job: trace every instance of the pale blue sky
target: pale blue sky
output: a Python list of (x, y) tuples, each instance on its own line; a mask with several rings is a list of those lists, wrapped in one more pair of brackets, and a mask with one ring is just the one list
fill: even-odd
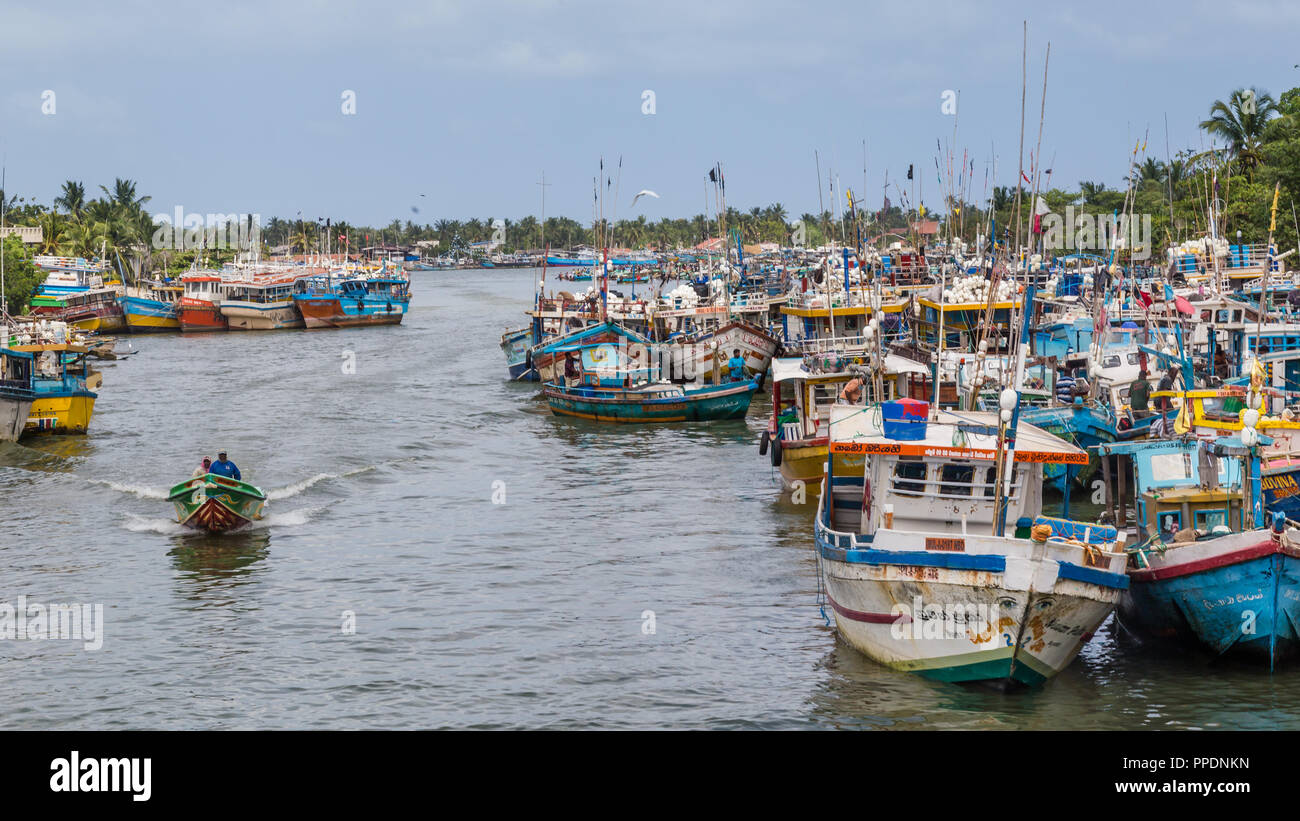
[[(1020, 111), (1021, 20), (1029, 19), (1028, 151), (1035, 141), (1044, 48), (1052, 42), (1043, 156), (1054, 169), (1053, 184), (1075, 185), (1079, 179), (1122, 180), (1134, 142), (1150, 127), (1149, 153), (1164, 159), (1164, 115), (1168, 113), (1171, 148), (1204, 145), (1197, 127), (1212, 101), (1245, 84), (1277, 94), (1300, 83), (1300, 4), (1292, 2), (1062, 3), (781, 3), (764, 0), (658, 0), (633, 4), (582, 0), (373, 2), (151, 4), (142, 2), (6, 3), (0, 4), (0, 149), (7, 157), (9, 190), (50, 202), (64, 178), (82, 179), (93, 192), (119, 175), (137, 180), (151, 210), (337, 217), (372, 224), (404, 219), (515, 217), (540, 211), (538, 177), (547, 172), (547, 212), (590, 222), (592, 180), (602, 153), (609, 168), (623, 158), (620, 203), (606, 202), (606, 216), (689, 216), (705, 208), (705, 174), (716, 160), (725, 164), (729, 205), (743, 209), (779, 200), (792, 215), (819, 208), (813, 150), (820, 151), (823, 174), (835, 167), (845, 187), (863, 187), (862, 139), (867, 139), (867, 201), (878, 206), (885, 169), (897, 180), (911, 162), (923, 175), (927, 203), (937, 203), (936, 140), (951, 141), (954, 120), (940, 110), (944, 90), (961, 91), (956, 150), (969, 149), (976, 162), (974, 198), (983, 198), (985, 166), (996, 150), (1000, 185), (1014, 183)], [(655, 91), (656, 114), (642, 114), (642, 91)], [(341, 113), (343, 91), (356, 93), (356, 115)], [(55, 91), (55, 114), (42, 114), (42, 92)], [(642, 187), (661, 194), (627, 206)]]

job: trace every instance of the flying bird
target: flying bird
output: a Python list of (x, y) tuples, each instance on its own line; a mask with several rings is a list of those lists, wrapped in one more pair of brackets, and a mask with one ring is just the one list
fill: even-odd
[(630, 207), (634, 207), (638, 200), (643, 196), (650, 196), (656, 198), (660, 198), (660, 195), (653, 191), (647, 189), (643, 189), (635, 195)]

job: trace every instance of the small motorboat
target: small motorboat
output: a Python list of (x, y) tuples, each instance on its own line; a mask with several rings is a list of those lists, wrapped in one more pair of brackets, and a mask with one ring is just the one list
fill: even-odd
[(168, 495), (175, 508), (178, 522), (187, 527), (215, 533), (238, 529), (261, 517), (267, 496), (260, 488), (228, 477), (209, 473), (203, 476), (192, 478), (172, 487)]

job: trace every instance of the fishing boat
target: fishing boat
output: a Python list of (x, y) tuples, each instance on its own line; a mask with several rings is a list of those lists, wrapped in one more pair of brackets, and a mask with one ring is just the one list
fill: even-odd
[(831, 408), (828, 461), (815, 522), (816, 546), (825, 599), (833, 609), (837, 631), (849, 645), (886, 666), (943, 681), (996, 683), (1005, 686), (1038, 685), (1064, 670), (1111, 613), (1128, 582), (1122, 536), (1115, 528), (1041, 516), (1043, 464), (1080, 464), (1088, 458), (1082, 450), (1029, 425), (1014, 426), (1007, 437), (1000, 437), (998, 413), (936, 411), (931, 419), (923, 408), (885, 404), (872, 408), (838, 405)]
[(172, 487), (168, 495), (175, 508), (177, 521), (186, 527), (211, 532), (223, 532), (237, 529), (261, 518), (267, 498), (262, 490), (250, 484), (224, 476), (209, 473), (182, 482)]
[(148, 333), (182, 330), (178, 311), (178, 303), (184, 289), (181, 284), (155, 280), (128, 287), (119, 300), (123, 310), (127, 330), (131, 333)]
[(281, 276), (272, 278), (227, 282), (225, 293), (219, 305), (220, 314), (226, 319), (228, 330), (269, 330), (304, 327), (304, 320), (295, 303), (294, 294), (297, 276)]
[(30, 353), (12, 351), (0, 346), (0, 441), (16, 441), (25, 429), (35, 397), (33, 378), (34, 356)]
[(760, 438), (759, 455), (768, 455), (773, 466), (778, 468), (784, 487), (819, 488), (828, 452), (828, 429), (831, 407), (836, 403), (842, 387), (855, 376), (848, 370), (822, 370), (799, 358), (777, 358), (772, 363), (772, 413), (767, 426)]
[(295, 293), (293, 298), (307, 329), (397, 324), (401, 322), (410, 301), (409, 280), (402, 277), (382, 275), (371, 279), (348, 279), (323, 287), (307, 287), (305, 292)]
[(219, 307), (225, 293), (225, 288), (222, 277), (215, 273), (196, 273), (182, 277), (183, 294), (177, 304), (177, 311), (182, 331), (186, 333), (224, 331), (228, 330), (228, 324)]
[(96, 288), (69, 294), (63, 300), (64, 305), (62, 319), (71, 326), (88, 332), (103, 333), (124, 330), (126, 326), (124, 311), (118, 300), (118, 292), (111, 288)]
[(80, 344), (40, 342), (13, 346), (12, 350), (33, 355), (34, 367), (32, 379), (33, 399), (24, 429), (26, 433), (83, 434), (88, 430), (97, 396), (92, 387), (98, 382), (98, 373), (92, 374), (84, 360), (89, 348)]
[(1139, 540), (1130, 550), (1129, 575), (1132, 585), (1119, 604), (1120, 624), (1141, 638), (1178, 641), (1198, 646), (1217, 656), (1229, 656), (1267, 664), (1270, 668), (1295, 655), (1300, 643), (1300, 533), (1281, 511), (1266, 515), (1261, 490), (1260, 451), (1271, 441), (1269, 436), (1256, 434), (1248, 441), (1234, 435), (1203, 441), (1194, 436), (1102, 445), (1101, 454), (1129, 456), (1136, 491)]
[(512, 381), (537, 381), (537, 370), (531, 366), (528, 354), (530, 348), (534, 347), (538, 341), (535, 337), (533, 324), (521, 328), (508, 331), (502, 335), (500, 345), (506, 356), (509, 375)]
[(542, 346), (536, 355), (552, 361), (551, 368), (562, 376), (556, 381), (547, 381), (543, 393), (554, 415), (582, 418), (602, 422), (638, 424), (642, 423), (727, 420), (744, 418), (758, 386), (756, 380), (744, 380), (697, 386), (675, 384), (658, 379), (658, 359), (653, 347), (637, 341), (630, 332), (609, 322)]

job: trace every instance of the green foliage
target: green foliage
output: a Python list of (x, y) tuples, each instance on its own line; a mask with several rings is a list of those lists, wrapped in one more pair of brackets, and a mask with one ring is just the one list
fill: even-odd
[(44, 280), (44, 274), (36, 268), (21, 241), (15, 236), (7, 236), (0, 243), (0, 250), (4, 259), (4, 293), (10, 315), (17, 315), (26, 313), (30, 300)]

